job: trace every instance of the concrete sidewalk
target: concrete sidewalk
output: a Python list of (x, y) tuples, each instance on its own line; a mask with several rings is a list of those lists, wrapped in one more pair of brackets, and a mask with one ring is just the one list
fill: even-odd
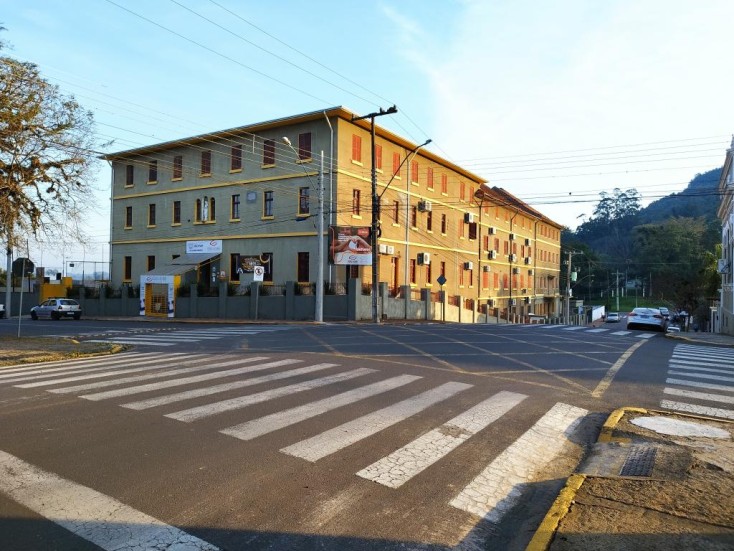
[[(589, 455), (569, 479), (528, 546), (527, 551), (559, 551), (580, 550), (588, 551), (645, 550), (656, 551), (685, 550), (734, 550), (734, 422), (670, 412), (628, 407), (619, 409), (610, 415)], [(734, 347), (734, 337), (701, 332), (667, 334), (668, 338), (709, 346)]]

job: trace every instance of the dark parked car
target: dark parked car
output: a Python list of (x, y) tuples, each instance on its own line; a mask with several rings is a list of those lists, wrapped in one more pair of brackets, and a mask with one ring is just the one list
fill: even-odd
[(63, 298), (51, 298), (30, 309), (31, 319), (36, 320), (42, 318), (49, 318), (55, 320), (65, 317), (72, 317), (76, 320), (80, 320), (82, 313), (81, 305), (76, 300)]
[(627, 329), (642, 329), (662, 331), (665, 332), (668, 324), (666, 317), (657, 309), (652, 308), (638, 307), (628, 314), (627, 321)]

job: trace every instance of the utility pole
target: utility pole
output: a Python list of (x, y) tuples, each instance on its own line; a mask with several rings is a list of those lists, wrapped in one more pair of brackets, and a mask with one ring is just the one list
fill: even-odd
[(567, 325), (570, 324), (571, 317), (570, 316), (570, 311), (571, 275), (571, 270), (572, 258), (574, 254), (579, 254), (575, 251), (568, 251), (567, 270), (566, 300), (565, 311), (565, 322)]
[(618, 313), (619, 311), (619, 295), (620, 291), (619, 286), (619, 279), (620, 273), (618, 270), (615, 272), (616, 276), (616, 309)]
[(316, 279), (317, 283), (315, 291), (316, 295), (315, 306), (315, 321), (319, 323), (323, 322), (324, 283), (324, 201), (323, 184), (324, 154), (322, 149), (321, 153), (320, 166), (317, 184), (318, 208), (317, 233), (317, 275)]
[(371, 180), (372, 202), (371, 238), (372, 270), (372, 288), (371, 292), (372, 304), (372, 321), (375, 323), (380, 323), (378, 312), (378, 292), (379, 276), (378, 272), (379, 266), (378, 262), (379, 258), (378, 243), (379, 221), (379, 198), (377, 191), (376, 159), (375, 136), (375, 118), (384, 115), (397, 113), (397, 107), (394, 105), (386, 110), (382, 108), (378, 111), (359, 117), (352, 117), (352, 122), (369, 118), (371, 131)]

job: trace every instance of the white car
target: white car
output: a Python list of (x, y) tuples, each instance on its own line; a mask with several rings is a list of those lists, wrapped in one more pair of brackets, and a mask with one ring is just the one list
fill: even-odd
[(42, 318), (49, 318), (55, 320), (65, 317), (72, 317), (76, 320), (80, 320), (82, 313), (81, 305), (76, 300), (63, 298), (51, 298), (30, 309), (31, 319), (36, 320)]
[(627, 329), (640, 329), (655, 330), (665, 332), (667, 328), (668, 324), (667, 320), (663, 314), (657, 309), (652, 308), (638, 307), (628, 314), (627, 321)]
[(619, 313), (615, 312), (609, 312), (606, 317), (606, 321), (607, 323), (618, 322), (620, 321), (620, 317)]

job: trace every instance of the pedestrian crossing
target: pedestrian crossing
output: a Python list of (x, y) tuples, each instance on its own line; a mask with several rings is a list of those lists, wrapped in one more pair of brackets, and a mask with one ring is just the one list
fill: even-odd
[(677, 344), (668, 363), (668, 371), (663, 392), (668, 398), (661, 400), (660, 406), (665, 409), (717, 418), (734, 419), (734, 349), (699, 345)]
[(606, 333), (617, 336), (631, 336), (642, 339), (649, 339), (661, 334), (660, 332), (652, 333), (644, 332), (640, 333), (635, 331), (627, 330), (617, 330), (607, 327), (600, 327), (596, 328), (583, 325), (544, 324), (521, 324), (520, 327), (527, 327), (538, 328), (544, 330), (552, 330), (573, 332), (588, 333), (594, 334), (597, 333)]
[(229, 337), (246, 336), (269, 333), (289, 329), (289, 326), (249, 326), (199, 328), (191, 330), (185, 330), (145, 331), (135, 331), (130, 333), (115, 331), (101, 334), (97, 333), (84, 334), (76, 336), (90, 342), (139, 345), (165, 347), (174, 346), (181, 343), (187, 343), (221, 339)]
[[(302, 431), (291, 431), (293, 441), (283, 442), (281, 433), (275, 451), (298, 460), (316, 463), (347, 449), (355, 449), (402, 422), (406, 428), (418, 415), (430, 410), (434, 426), (426, 429), (424, 425), (411, 436), (408, 429), (400, 431), (406, 441), (391, 443), (392, 450), (382, 458), (354, 466), (354, 476), (397, 491), (497, 421), (525, 413), (521, 405), (530, 397), (522, 393), (494, 390), (481, 397), (480, 393), (466, 395), (475, 385), (457, 381), (432, 382), (419, 375), (393, 373), (376, 369), (333, 363), (309, 363), (307, 358), (272, 358), (265, 355), (205, 354), (194, 355), (133, 352), (76, 361), (61, 361), (31, 366), (14, 366), (0, 370), (0, 386), (78, 397), (93, 402), (107, 401), (125, 409), (153, 414), (184, 423), (208, 422), (217, 432), (245, 443), (319, 416), (328, 424), (315, 434)], [(521, 499), (528, 480), (537, 480), (542, 471), (559, 455), (588, 411), (559, 402), (496, 458), (478, 466), (475, 478), (456, 493), (447, 505), (493, 522), (499, 522), (505, 513)], [(328, 422), (328, 413), (360, 402), (360, 417), (339, 423)], [(247, 407), (268, 402), (271, 412), (255, 419), (247, 415)], [(329, 396), (315, 399), (306, 398), (314, 388)], [(370, 408), (369, 399), (382, 396), (381, 405)], [(278, 399), (288, 397), (288, 407), (278, 409)], [(303, 403), (293, 406), (293, 398)]]

